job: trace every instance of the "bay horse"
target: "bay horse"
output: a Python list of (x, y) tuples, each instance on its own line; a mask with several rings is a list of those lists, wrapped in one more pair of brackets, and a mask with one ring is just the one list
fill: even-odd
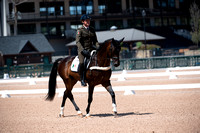
[[(101, 84), (110, 94), (112, 99), (112, 103), (113, 111), (114, 116), (117, 116), (117, 109), (114, 90), (113, 91), (110, 79), (112, 71), (110, 67), (111, 59), (115, 67), (116, 67), (120, 66), (119, 53), (121, 49), (121, 45), (120, 45), (124, 38), (120, 40), (110, 39), (101, 44), (99, 49), (95, 56), (91, 60), (89, 67), (86, 72), (86, 81), (88, 84), (88, 104), (86, 110), (86, 118), (90, 116), (89, 111), (90, 113), (90, 106), (93, 99), (93, 95), (94, 87), (97, 85)], [(66, 89), (64, 92), (63, 98), (61, 106), (61, 110), (59, 115), (60, 117), (64, 117), (64, 108), (66, 99), (69, 98), (72, 103), (73, 104), (78, 115), (83, 117), (83, 115), (76, 103), (73, 97), (72, 91), (73, 87), (80, 79), (78, 72), (75, 72), (71, 71), (70, 67), (72, 63), (72, 62), (75, 57), (68, 57), (64, 58), (61, 58), (56, 60), (53, 64), (49, 79), (48, 93), (46, 97), (46, 100), (52, 101), (54, 98), (56, 91), (56, 85), (57, 71), (58, 73), (62, 79), (65, 85)], [(95, 69), (89, 69), (93, 67)], [(95, 67), (92, 66), (97, 66)]]

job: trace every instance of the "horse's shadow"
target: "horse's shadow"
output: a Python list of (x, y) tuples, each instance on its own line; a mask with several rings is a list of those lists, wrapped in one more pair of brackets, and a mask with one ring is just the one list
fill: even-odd
[[(134, 112), (136, 113), (132, 112), (129, 112), (125, 113), (118, 113), (118, 117), (128, 116), (133, 115), (150, 115), (154, 113), (144, 113)], [(113, 117), (114, 115), (110, 113), (108, 114), (93, 114), (90, 116), (95, 117)]]
[[(150, 115), (154, 113), (146, 113), (132, 112), (128, 112), (126, 113), (119, 113), (118, 112), (117, 117), (121, 117), (135, 115)], [(91, 117), (112, 117), (115, 115), (111, 113), (106, 113), (104, 114), (91, 114)], [(66, 115), (68, 116), (63, 116), (66, 117), (74, 117), (78, 115)], [(85, 117), (84, 115), (83, 117)]]

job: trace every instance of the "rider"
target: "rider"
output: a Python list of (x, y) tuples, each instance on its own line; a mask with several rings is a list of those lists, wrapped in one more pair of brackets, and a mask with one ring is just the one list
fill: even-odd
[(94, 28), (90, 26), (91, 17), (85, 14), (83, 15), (82, 15), (80, 19), (83, 25), (82, 26), (82, 27), (77, 29), (76, 39), (76, 43), (78, 48), (78, 55), (80, 63), (79, 68), (79, 73), (82, 87), (83, 86), (87, 86), (85, 82), (85, 75), (86, 71), (84, 67), (84, 57), (89, 57), (91, 51), (99, 48), (99, 43), (98, 43), (96, 35), (95, 30)]

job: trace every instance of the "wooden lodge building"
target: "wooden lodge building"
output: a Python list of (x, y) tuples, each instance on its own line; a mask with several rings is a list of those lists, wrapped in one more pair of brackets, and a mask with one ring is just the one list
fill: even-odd
[(51, 62), (51, 56), (54, 51), (54, 50), (46, 38), (43, 34), (30, 34), (26, 35), (11, 36), (5, 37), (0, 37), (0, 49), (1, 57), (0, 62), (1, 66), (10, 66), (14, 65), (33, 64), (47, 64)]

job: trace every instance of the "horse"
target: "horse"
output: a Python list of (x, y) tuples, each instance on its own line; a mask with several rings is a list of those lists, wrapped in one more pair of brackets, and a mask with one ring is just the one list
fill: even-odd
[[(91, 59), (90, 64), (86, 72), (86, 81), (88, 84), (88, 104), (86, 110), (86, 118), (90, 117), (90, 107), (93, 100), (93, 95), (94, 87), (97, 85), (101, 84), (110, 94), (112, 99), (113, 114), (116, 118), (117, 116), (117, 107), (115, 98), (115, 94), (112, 88), (111, 84), (110, 79), (112, 72), (110, 65), (112, 59), (113, 66), (118, 67), (120, 64), (119, 55), (121, 48), (121, 43), (123, 42), (124, 38), (120, 40), (115, 40), (114, 38), (104, 41), (104, 43), (100, 45), (100, 47), (98, 51), (95, 56)], [(75, 57), (73, 57), (69, 56), (69, 57), (57, 59), (53, 64), (50, 74), (49, 79), (48, 93), (46, 96), (46, 100), (52, 101), (54, 99), (56, 91), (56, 83), (57, 73), (59, 74), (63, 81), (65, 85), (66, 89), (64, 92), (63, 98), (59, 115), (60, 117), (64, 117), (64, 108), (66, 99), (69, 98), (79, 116), (83, 117), (83, 115), (75, 101), (72, 92), (73, 87), (80, 79), (78, 72), (75, 72), (71, 71), (70, 67)]]

